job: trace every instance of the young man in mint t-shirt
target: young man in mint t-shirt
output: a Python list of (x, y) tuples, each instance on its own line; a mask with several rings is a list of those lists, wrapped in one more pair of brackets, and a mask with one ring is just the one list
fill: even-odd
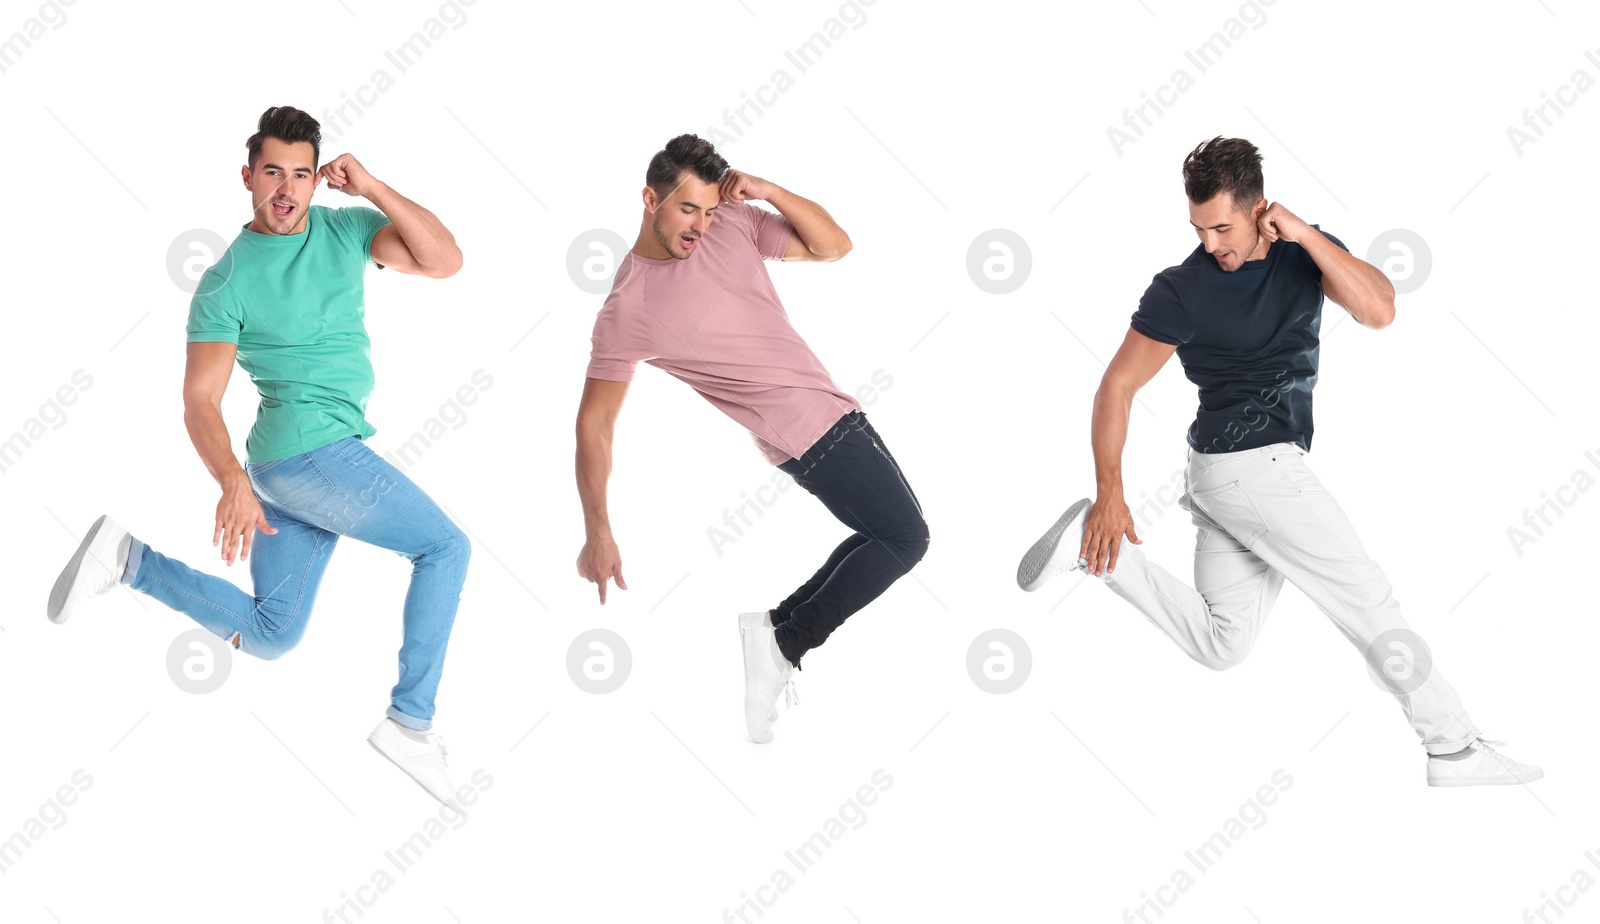
[[(363, 275), (368, 262), (403, 273), (444, 278), (460, 269), (462, 258), (451, 234), (434, 215), (373, 178), (355, 158), (345, 153), (319, 168), (320, 126), (311, 116), (288, 106), (267, 109), (250, 139), (243, 183), (252, 194), (253, 218), (201, 281), (190, 306), (184, 391), (185, 423), (199, 455), (222, 489), (212, 539), (225, 561), (250, 560), (253, 594), (159, 553), (104, 516), (93, 525), (51, 591), (48, 616), (64, 623), (77, 602), (122, 583), (165, 602), (247, 654), (274, 660), (301, 640), (325, 566), (340, 535), (394, 550), (414, 563), (404, 614), (399, 683), (393, 688), (386, 716), (368, 740), (439, 800), (460, 810), (448, 777), (442, 740), (431, 731), (435, 694), (470, 555), (468, 538), (425, 493), (363, 442), (376, 432), (363, 415), (374, 382), (363, 315)], [(234, 455), (220, 405), (236, 358), (255, 384), (261, 399), (242, 468)], [(348, 195), (364, 197), (379, 208), (311, 206), (312, 192), (321, 181)]]

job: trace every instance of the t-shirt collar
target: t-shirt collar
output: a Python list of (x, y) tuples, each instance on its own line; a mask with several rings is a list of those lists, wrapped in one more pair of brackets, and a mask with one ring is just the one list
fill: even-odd
[(277, 239), (304, 240), (305, 236), (310, 232), (312, 224), (316, 217), (315, 207), (308, 206), (306, 221), (301, 231), (294, 234), (286, 235), (273, 234), (253, 231), (250, 227), (250, 222), (241, 226), (241, 231), (252, 239)]

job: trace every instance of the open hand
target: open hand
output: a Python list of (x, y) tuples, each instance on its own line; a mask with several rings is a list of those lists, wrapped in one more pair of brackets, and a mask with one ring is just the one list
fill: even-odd
[(1129, 508), (1120, 496), (1113, 499), (1097, 499), (1090, 509), (1086, 517), (1082, 544), (1079, 551), (1079, 558), (1087, 560), (1087, 573), (1098, 576), (1114, 571), (1119, 556), (1121, 540), (1124, 536), (1136, 544), (1142, 544), (1136, 533)]
[(213, 543), (214, 548), (221, 541), (222, 557), (230, 567), (237, 556), (240, 561), (247, 559), (252, 544), (254, 531), (259, 528), (265, 534), (275, 534), (278, 530), (270, 525), (253, 490), (246, 481), (237, 486), (226, 489), (217, 506)]

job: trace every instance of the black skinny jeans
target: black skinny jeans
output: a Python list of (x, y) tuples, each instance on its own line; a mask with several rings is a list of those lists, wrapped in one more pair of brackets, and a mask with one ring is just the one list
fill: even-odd
[(791, 459), (777, 466), (823, 503), (832, 514), (855, 532), (836, 548), (821, 568), (771, 612), (778, 646), (785, 657), (797, 666), (804, 652), (821, 645), (844, 620), (873, 601), (922, 559), (929, 544), (929, 532), (918, 501), (883, 441), (860, 411), (845, 415), (799, 459)]

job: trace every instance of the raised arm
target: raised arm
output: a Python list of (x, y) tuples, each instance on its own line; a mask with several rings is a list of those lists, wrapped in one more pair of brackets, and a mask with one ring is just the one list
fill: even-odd
[(1393, 283), (1381, 270), (1345, 250), (1275, 201), (1259, 216), (1258, 225), (1264, 236), (1273, 241), (1281, 239), (1299, 244), (1315, 262), (1322, 275), (1321, 284), (1326, 297), (1346, 310), (1359, 324), (1374, 329), (1381, 329), (1391, 324), (1395, 316)]
[(371, 241), (371, 255), (374, 262), (398, 272), (436, 278), (445, 278), (459, 271), (464, 260), (452, 234), (434, 214), (375, 179), (351, 154), (342, 154), (319, 169), (318, 180), (326, 178), (330, 188), (368, 199), (393, 222), (378, 230)]
[(1123, 343), (1109, 365), (1094, 398), (1091, 438), (1096, 470), (1097, 497), (1086, 518), (1083, 543), (1078, 556), (1088, 561), (1088, 572), (1099, 576), (1114, 570), (1120, 548), (1119, 537), (1125, 536), (1137, 544), (1142, 542), (1136, 534), (1131, 513), (1124, 499), (1121, 465), (1132, 405), (1136, 392), (1151, 380), (1176, 349), (1176, 345), (1155, 340), (1130, 328)]
[(236, 344), (225, 342), (193, 342), (188, 344), (183, 393), (185, 427), (202, 461), (224, 493), (217, 507), (213, 541), (215, 547), (222, 538), (222, 557), (230, 567), (236, 557), (247, 560), (255, 528), (271, 535), (276, 532), (265, 517), (247, 474), (232, 451), (231, 442), (221, 411), (221, 402), (230, 378), (237, 349)]
[(786, 262), (829, 262), (841, 259), (853, 247), (848, 236), (827, 211), (818, 204), (761, 178), (730, 169), (719, 183), (719, 194), (724, 200), (743, 203), (746, 199), (766, 200), (795, 227), (782, 258)]
[(628, 383), (591, 378), (586, 378), (576, 422), (576, 477), (584, 518), (586, 540), (577, 560), (578, 573), (585, 579), (597, 583), (600, 603), (605, 604), (608, 579), (614, 579), (619, 589), (628, 589), (621, 570), (620, 553), (611, 533), (606, 497), (607, 485), (612, 466), (612, 443), (615, 423), (628, 388)]

